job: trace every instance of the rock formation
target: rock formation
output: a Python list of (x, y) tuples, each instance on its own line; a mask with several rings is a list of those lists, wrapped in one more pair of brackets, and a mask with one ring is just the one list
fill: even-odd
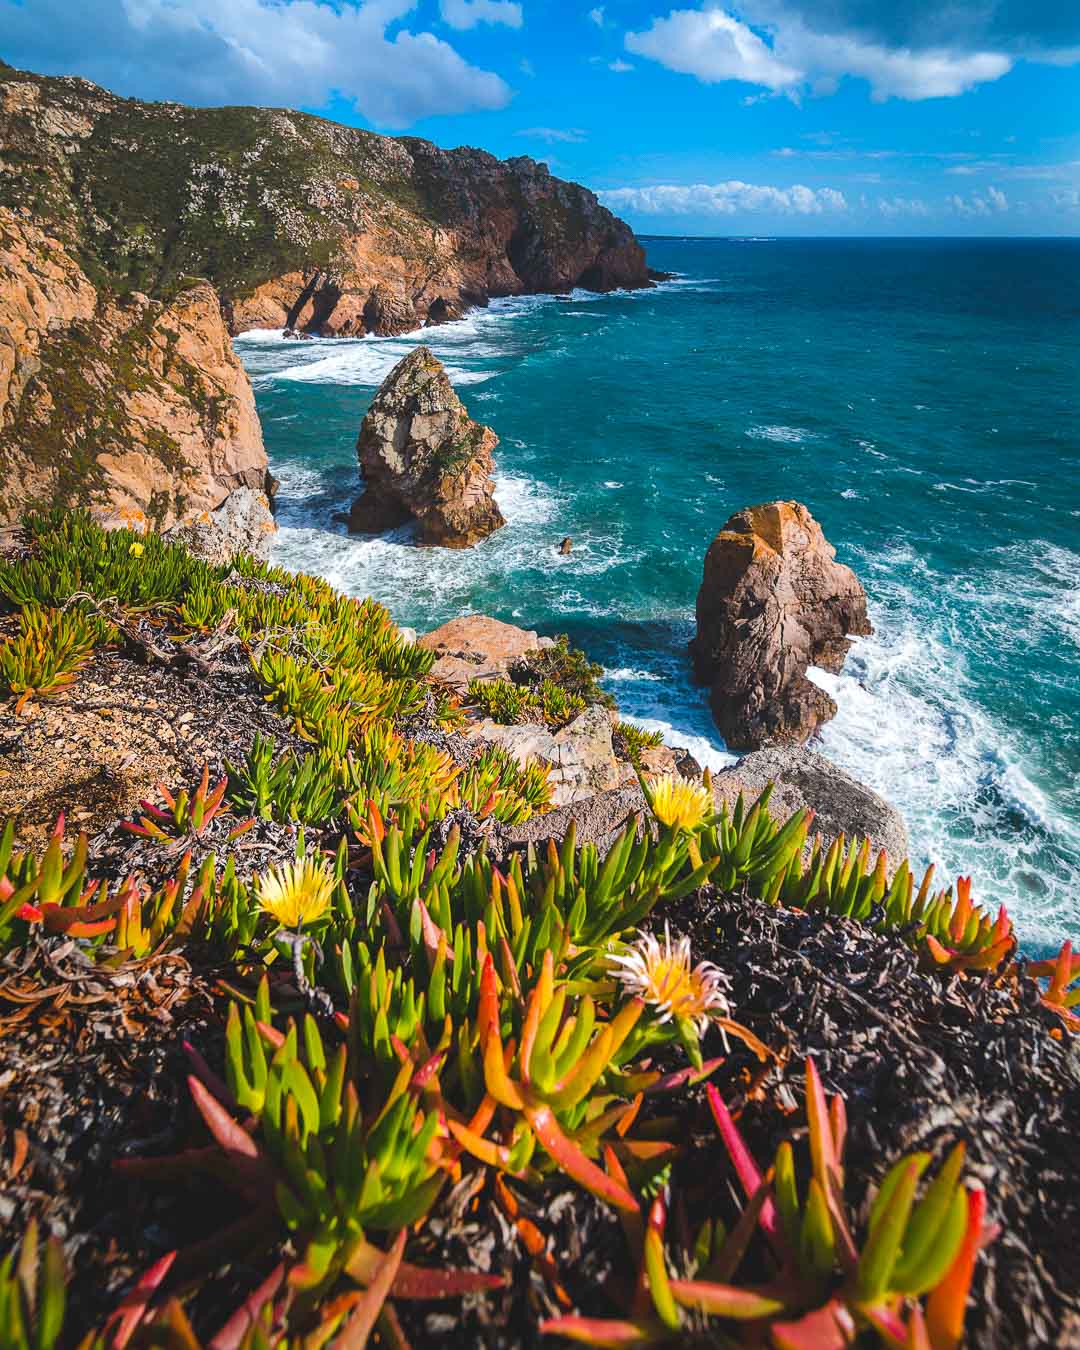
[(733, 514), (709, 547), (697, 601), (697, 632), (690, 646), (696, 677), (710, 688), (710, 702), (717, 725), (731, 749), (752, 749), (765, 745), (802, 743), (837, 712), (831, 697), (805, 676), (810, 665), (838, 673), (850, 644), (849, 635), (869, 635), (865, 592), (852, 570), (835, 562), (835, 551), (805, 506), (777, 500)]
[(455, 618), (419, 638), (419, 646), (436, 653), (437, 659), (431, 673), (432, 677), (462, 696), (466, 693), (469, 681), (474, 678), (492, 679), (509, 677), (511, 669), (526, 656), (555, 645), (553, 639), (539, 636), (535, 631), (525, 630), (484, 615), (469, 615)]
[(29, 504), (76, 504), (146, 517), (161, 528), (191, 514), (217, 509), (239, 487), (261, 491), (267, 478), (267, 460), (250, 383), (233, 351), (214, 289), (206, 283), (190, 282), (164, 303), (133, 291), (121, 297), (97, 289), (71, 252), (51, 232), (0, 206), (0, 520), (14, 520)]
[(718, 802), (725, 801), (732, 807), (741, 791), (747, 803), (754, 801), (771, 781), (774, 785), (769, 809), (777, 821), (784, 821), (806, 805), (815, 811), (813, 831), (821, 834), (827, 847), (840, 833), (851, 839), (869, 838), (875, 850), (884, 849), (893, 868), (909, 854), (909, 841), (905, 823), (899, 812), (884, 799), (824, 757), (803, 747), (774, 747), (753, 752), (731, 766), (713, 774), (714, 794)]
[(506, 725), (484, 719), (470, 725), (466, 733), (469, 739), (503, 746), (523, 768), (534, 759), (550, 764), (551, 801), (556, 807), (585, 801), (618, 785), (622, 770), (613, 750), (613, 714), (607, 708), (594, 704), (557, 732), (537, 723)]
[(348, 521), (351, 532), (374, 533), (414, 520), (419, 524), (419, 543), (457, 548), (469, 547), (506, 523), (493, 497), (492, 453), (499, 440), (491, 429), (472, 420), (451, 385), (442, 365), (426, 346), (419, 346), (399, 363), (384, 380), (362, 424), (357, 449), (366, 489), (354, 504)]
[(217, 508), (237, 486), (262, 490), (266, 464), (250, 386), (229, 345), (229, 336), (256, 327), (290, 328), (301, 334), (393, 334), (452, 319), (492, 296), (582, 286), (598, 289), (652, 285), (632, 232), (584, 188), (553, 178), (544, 165), (525, 158), (502, 162), (476, 149), (445, 151), (415, 138), (388, 138), (300, 113), (257, 108), (191, 108), (119, 98), (84, 80), (21, 73), (0, 61), (0, 524), (32, 502), (78, 501), (145, 513), (161, 524)]

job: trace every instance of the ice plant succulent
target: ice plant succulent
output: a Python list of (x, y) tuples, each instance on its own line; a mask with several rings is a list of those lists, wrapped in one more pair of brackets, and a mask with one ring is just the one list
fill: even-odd
[(1055, 958), (1027, 964), (1026, 973), (1037, 980), (1045, 978), (1048, 982), (1045, 991), (1040, 990), (1041, 1002), (1060, 1017), (1066, 1028), (1073, 1032), (1080, 1031), (1080, 1017), (1072, 1011), (1080, 1005), (1080, 987), (1070, 988), (1073, 983), (1080, 979), (1080, 953), (1073, 953), (1073, 942), (1066, 940)]
[(631, 997), (640, 998), (660, 1024), (673, 1023), (692, 1058), (700, 1065), (699, 1042), (714, 1015), (726, 1019), (730, 1011), (726, 976), (710, 961), (702, 961), (693, 967), (690, 938), (685, 936), (672, 941), (669, 924), (666, 920), (662, 942), (652, 933), (643, 934), (624, 950), (610, 953), (609, 968), (617, 982)]
[(649, 782), (643, 780), (643, 790), (653, 814), (659, 822), (670, 830), (691, 832), (697, 829), (713, 811), (713, 802), (709, 790), (679, 776), (667, 774), (656, 778)]
[(304, 926), (314, 924), (326, 916), (329, 910), (335, 882), (334, 876), (324, 859), (308, 855), (282, 865), (270, 868), (255, 880), (255, 896), (260, 909), (274, 918), (281, 927), (298, 930)]
[[(145, 813), (137, 823), (129, 821), (123, 822), (123, 828), (132, 834), (176, 845), (201, 836), (215, 818), (228, 812), (229, 808), (224, 799), (229, 780), (223, 778), (212, 790), (209, 785), (209, 765), (205, 763), (199, 785), (191, 792), (184, 788), (174, 795), (162, 783), (157, 786), (165, 804), (163, 808), (144, 800), (140, 804)], [(238, 824), (228, 835), (231, 840), (251, 829), (254, 822), (251, 818)]]

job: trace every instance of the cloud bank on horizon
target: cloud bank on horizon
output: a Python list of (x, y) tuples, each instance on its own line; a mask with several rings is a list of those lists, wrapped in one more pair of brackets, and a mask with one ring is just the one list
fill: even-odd
[(740, 227), (822, 233), (902, 232), (1080, 233), (1080, 6), (1050, 0), (797, 0), (610, 0), (598, 6), (574, 0), (81, 0), (0, 0), (0, 57), (30, 70), (84, 75), (124, 95), (208, 104), (247, 103), (296, 106), (385, 131), (415, 131), (447, 144), (467, 141), (501, 154), (534, 153), (562, 175), (592, 184), (610, 207), (649, 231), (739, 232)]

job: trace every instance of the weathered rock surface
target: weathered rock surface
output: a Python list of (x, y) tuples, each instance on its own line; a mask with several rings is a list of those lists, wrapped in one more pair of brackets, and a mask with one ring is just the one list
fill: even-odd
[(491, 297), (580, 285), (600, 289), (651, 285), (643, 255), (630, 230), (582, 187), (559, 180), (531, 159), (500, 161), (478, 150), (445, 151), (415, 138), (394, 139), (280, 109), (186, 107), (118, 98), (85, 80), (20, 73), (0, 61), (0, 521), (34, 502), (78, 501), (147, 513), (166, 526), (192, 511), (215, 510), (235, 487), (263, 488), (265, 459), (250, 386), (228, 343), (231, 335), (255, 327), (290, 327), (303, 334), (398, 333), (454, 318)]
[(464, 694), (471, 678), (507, 678), (511, 669), (524, 657), (554, 644), (552, 639), (539, 637), (535, 631), (529, 631), (484, 615), (468, 615), (453, 619), (419, 638), (419, 645), (436, 653), (437, 659), (432, 671), (433, 676), (460, 694)]
[(775, 782), (769, 808), (775, 819), (784, 820), (806, 805), (816, 812), (812, 831), (820, 833), (827, 844), (842, 833), (848, 838), (869, 838), (875, 850), (884, 848), (893, 867), (909, 854), (908, 830), (900, 813), (883, 798), (824, 757), (803, 747), (767, 748), (749, 754), (730, 767), (713, 774), (715, 798), (733, 805), (741, 791), (748, 803), (757, 798), (769, 782)]
[[(825, 758), (804, 748), (774, 748), (752, 753), (730, 767), (713, 774), (714, 794), (718, 808), (723, 801), (732, 807), (741, 791), (747, 803), (754, 802), (770, 781), (775, 783), (768, 810), (781, 824), (806, 805), (815, 811), (813, 830), (821, 834), (826, 846), (841, 833), (849, 839), (868, 837), (875, 849), (885, 849), (891, 870), (908, 854), (908, 835), (904, 821), (894, 807)], [(503, 827), (499, 832), (500, 846), (507, 849), (545, 842), (549, 837), (561, 842), (571, 821), (576, 822), (578, 843), (594, 842), (603, 855), (630, 818), (639, 813), (648, 821), (649, 813), (639, 785), (622, 783), (615, 789), (578, 799), (565, 798), (558, 809), (517, 826)]]
[(213, 287), (193, 282), (164, 304), (133, 291), (120, 299), (98, 290), (58, 238), (15, 213), (0, 206), (0, 520), (15, 520), (29, 504), (76, 504), (144, 516), (164, 527), (189, 514), (216, 510), (237, 488), (262, 488), (268, 464), (250, 384), (234, 353)]
[(214, 564), (228, 562), (238, 554), (245, 553), (264, 560), (268, 558), (276, 527), (266, 493), (245, 487), (235, 490), (216, 511), (205, 511), (185, 518), (165, 532), (166, 537), (183, 543), (191, 553)]
[(495, 501), (492, 456), (499, 439), (491, 429), (472, 420), (453, 389), (441, 363), (426, 346), (419, 346), (394, 368), (380, 387), (362, 424), (357, 449), (366, 491), (355, 501), (348, 520), (351, 532), (374, 533), (414, 520), (418, 523), (420, 544), (461, 548), (471, 546), (506, 523)]
[(557, 733), (540, 724), (502, 725), (486, 719), (470, 725), (466, 733), (468, 738), (500, 745), (507, 749), (522, 767), (538, 758), (551, 765), (552, 802), (557, 806), (586, 800), (619, 784), (621, 767), (615, 756), (612, 743), (612, 714), (600, 705), (592, 705)]
[(835, 551), (806, 507), (797, 502), (775, 501), (743, 510), (731, 517), (709, 547), (697, 601), (697, 632), (690, 646), (696, 677), (710, 688), (710, 702), (717, 725), (731, 749), (753, 749), (768, 744), (797, 744), (806, 740), (837, 711), (831, 697), (805, 676), (809, 665), (839, 672), (853, 635), (870, 634), (865, 592), (852, 571), (835, 561)]

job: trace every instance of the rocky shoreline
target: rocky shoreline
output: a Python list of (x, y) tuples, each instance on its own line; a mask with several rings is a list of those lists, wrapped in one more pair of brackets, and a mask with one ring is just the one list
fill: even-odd
[[(17, 824), (20, 845), (0, 857), (0, 897), (32, 897), (0, 922), (0, 1164), (8, 1170), (0, 1233), (10, 1249), (40, 1220), (65, 1270), (70, 1339), (106, 1322), (118, 1299), (144, 1279), (133, 1323), (148, 1340), (182, 1325), (187, 1344), (227, 1344), (242, 1304), (280, 1329), (306, 1329), (353, 1308), (360, 1293), (343, 1273), (314, 1301), (276, 1298), (274, 1280), (304, 1268), (308, 1220), (291, 1229), (247, 1187), (237, 1159), (275, 1147), (271, 1126), (237, 1119), (234, 1025), (257, 1000), (271, 999), (264, 1045), (280, 1051), (290, 1014), (327, 1043), (350, 1025), (358, 1086), (377, 1092), (379, 1055), (417, 1075), (416, 1102), (432, 1100), (467, 1143), (407, 1240), (409, 1271), (439, 1271), (434, 1305), (394, 1292), (379, 1315), (401, 1343), (433, 1347), (451, 1336), (489, 1347), (536, 1345), (541, 1320), (553, 1338), (572, 1318), (618, 1318), (620, 1285), (636, 1259), (609, 1201), (615, 1190), (549, 1136), (552, 1164), (514, 1167), (510, 1107), (499, 1106), (478, 1137), (462, 1128), (463, 1070), (431, 1058), (438, 1019), (381, 1051), (351, 972), (373, 940), (399, 980), (430, 984), (452, 934), (456, 962), (470, 960), (465, 916), (451, 923), (443, 905), (483, 902), (473, 933), (486, 943), (506, 923), (504, 964), (531, 932), (493, 907), (511, 885), (530, 924), (553, 904), (569, 925), (599, 904), (601, 864), (636, 847), (649, 870), (683, 858), (656, 893), (627, 889), (624, 912), (646, 909), (611, 950), (682, 939), (723, 978), (725, 1023), (701, 1025), (702, 1068), (759, 1158), (814, 1117), (803, 1066), (806, 1055), (848, 1103), (845, 1164), (853, 1230), (864, 1234), (876, 1186), (914, 1149), (941, 1160), (966, 1143), (970, 1192), (1002, 1234), (971, 1230), (986, 1246), (970, 1268), (969, 1343), (998, 1346), (1072, 1345), (1080, 1325), (1072, 1255), (1054, 1236), (1074, 1220), (1078, 1176), (1070, 1132), (1080, 1093), (1065, 997), (1016, 960), (1008, 928), (966, 904), (962, 885), (922, 909), (911, 889), (903, 824), (884, 802), (803, 747), (762, 749), (710, 777), (676, 751), (627, 739), (586, 658), (560, 642), (477, 615), (456, 620), (414, 643), (401, 640), (385, 612), (259, 562), (204, 564), (155, 536), (101, 531), (69, 519), (61, 536), (29, 532), (0, 566), (2, 651), (19, 639), (27, 586), (58, 610), (75, 584), (109, 622), (64, 682), (0, 704), (0, 811)], [(640, 1094), (626, 1137), (611, 1128), (608, 1176), (648, 1187), (655, 1157), (690, 1235), (704, 1215), (739, 1221), (723, 1177), (734, 1179), (703, 1082), (689, 1078), (685, 1047), (657, 1022), (634, 1071), (671, 1084), (665, 1095)], [(299, 849), (336, 887), (332, 914), (288, 932), (270, 920), (268, 878), (285, 876)], [(817, 869), (836, 835), (871, 836), (882, 860), (837, 843), (843, 873), (826, 883)], [(779, 1278), (763, 1245), (751, 1244), (737, 1278), (751, 1289)], [(513, 968), (528, 992), (559, 932), (545, 926), (536, 953)], [(695, 1269), (675, 1224), (666, 1238), (674, 1270)], [(137, 575), (156, 587), (153, 611), (130, 601)], [(507, 1018), (519, 1018), (511, 968), (503, 966)], [(579, 971), (591, 948), (577, 928), (569, 959)], [(793, 1316), (810, 1315), (806, 1294), (786, 1293)], [(51, 848), (67, 881), (38, 864)], [(834, 1301), (851, 1297), (840, 1274), (829, 1284)], [(233, 1152), (225, 1172), (213, 1161), (221, 1141)], [(603, 1095), (631, 1091), (616, 1072)], [(388, 1242), (371, 1211), (377, 1251)]]

